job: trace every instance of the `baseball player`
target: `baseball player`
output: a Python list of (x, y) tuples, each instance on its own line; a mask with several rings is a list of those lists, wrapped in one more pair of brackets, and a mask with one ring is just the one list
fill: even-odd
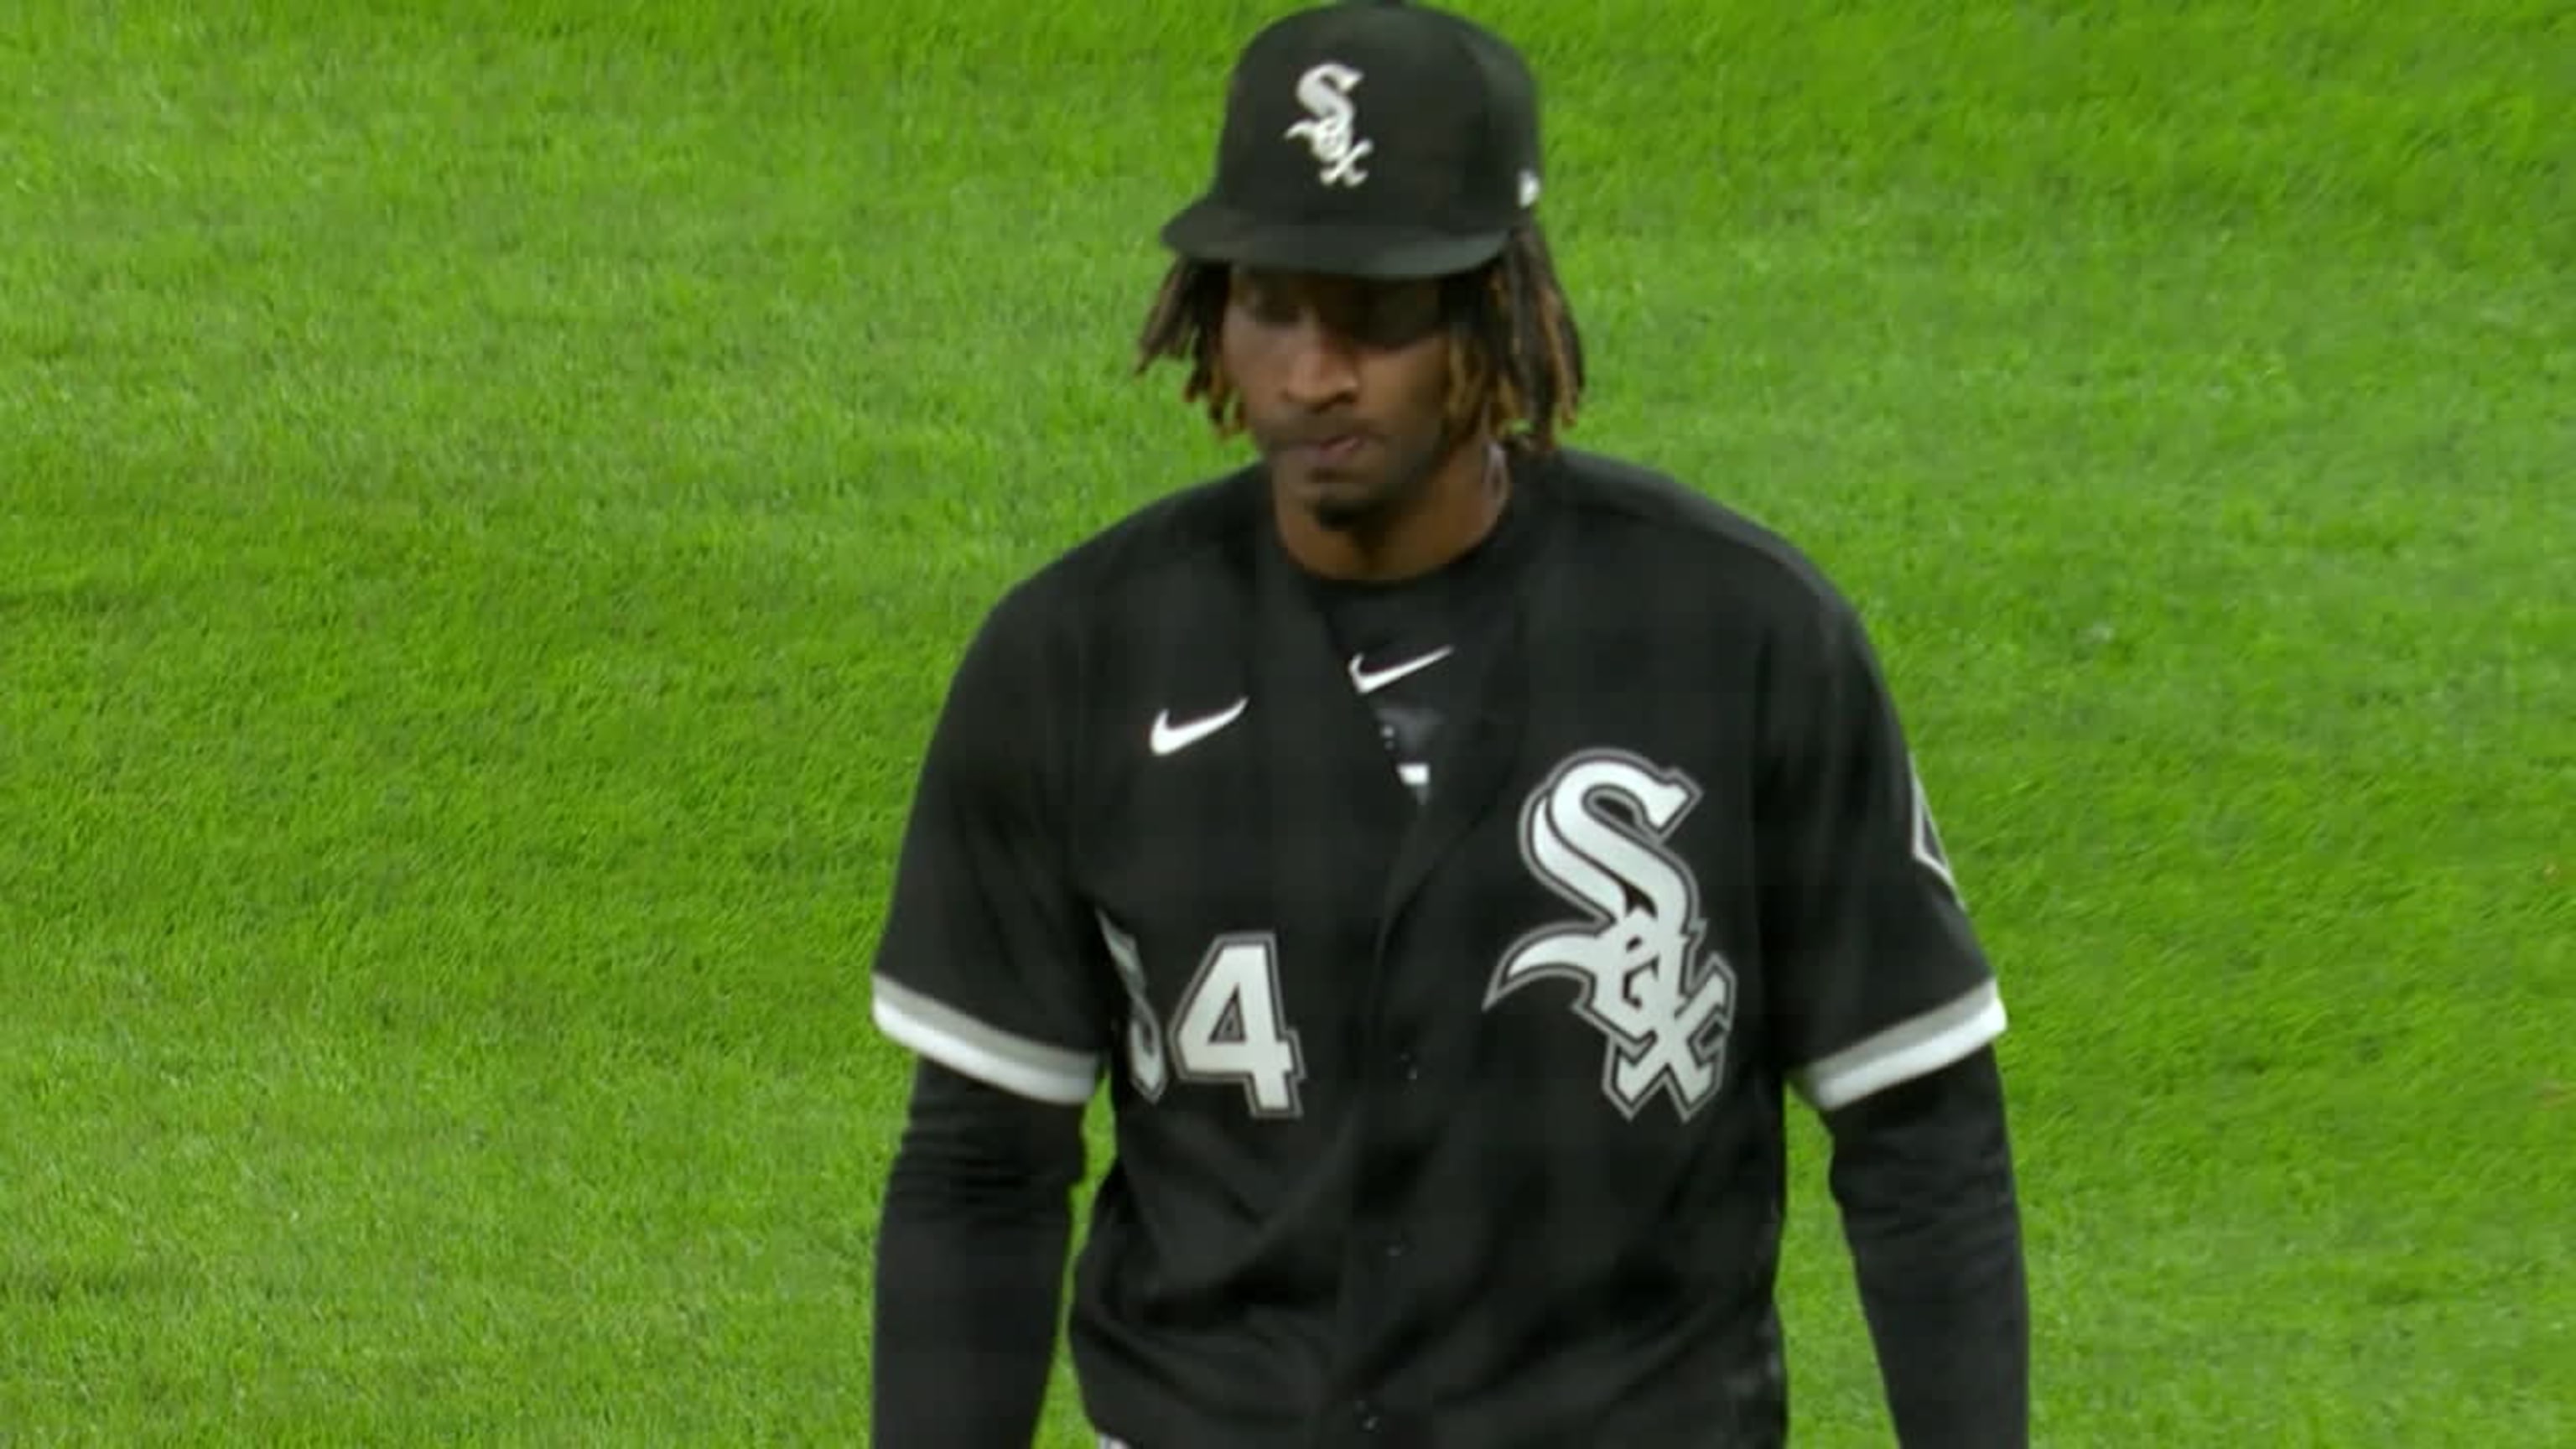
[(1793, 1094), (1830, 1127), (1833, 1184), (1901, 1443), (2003, 1449), (2026, 1443), (2028, 1307), (1995, 1041), (2005, 1018), (1862, 621), (1793, 545), (1660, 473), (1562, 445), (1583, 391), (1583, 349), (1536, 219), (1545, 181), (1535, 84), (1519, 53), (1478, 24), (1423, 6), (1341, 3), (1263, 29), (1234, 68), (1211, 189), (1162, 231), (1176, 258), (1142, 332), (1141, 360), (1184, 366), (1187, 395), (1258, 461), (1145, 506), (1008, 590), (963, 653), (921, 769), (873, 978), (875, 1022), (920, 1059), (877, 1240), (873, 1442), (883, 1449), (1016, 1449), (1031, 1442), (1056, 1348), (1085, 1107), (1106, 1084), (1116, 1142), (1072, 1276), (1069, 1347), (1083, 1406), (1103, 1444), (1149, 1449), (1302, 1449), (1349, 1445), (1739, 1449), (1783, 1443), (1790, 1413), (1774, 1290), (1784, 1203), (1784, 1105)]

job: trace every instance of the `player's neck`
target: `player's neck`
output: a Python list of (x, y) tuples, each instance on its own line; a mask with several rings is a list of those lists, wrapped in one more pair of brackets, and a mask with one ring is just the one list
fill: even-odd
[(1430, 481), (1414, 501), (1383, 518), (1348, 527), (1330, 527), (1299, 509), (1273, 500), (1281, 545), (1302, 568), (1321, 577), (1346, 582), (1391, 583), (1432, 573), (1473, 549), (1493, 530), (1506, 502), (1511, 480), (1497, 443), (1482, 434), (1462, 441), (1440, 461)]

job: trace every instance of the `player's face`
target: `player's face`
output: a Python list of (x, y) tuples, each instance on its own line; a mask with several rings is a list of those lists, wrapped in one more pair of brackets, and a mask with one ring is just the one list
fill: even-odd
[(1450, 446), (1444, 417), (1450, 366), (1439, 281), (1380, 282), (1238, 269), (1233, 277), (1220, 338), (1221, 361), (1239, 394), (1248, 431), (1269, 464), (1274, 489), (1327, 529), (1350, 530), (1389, 520), (1425, 494)]

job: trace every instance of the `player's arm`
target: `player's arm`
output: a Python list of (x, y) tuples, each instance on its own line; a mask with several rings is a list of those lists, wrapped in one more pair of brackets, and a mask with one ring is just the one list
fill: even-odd
[(952, 682), (918, 780), (873, 975), (875, 1022), (920, 1059), (907, 1119), (887, 1183), (877, 1243), (872, 1365), (873, 1443), (883, 1449), (1023, 1449), (1032, 1441), (1055, 1348), (1072, 1190), (1082, 1172), (1081, 1114), (1096, 1082), (1109, 1027), (1099, 943), (1072, 887), (1064, 828), (1062, 742), (1054, 729), (1065, 682), (1050, 677), (1037, 634), (1045, 615), (1016, 593), (984, 623)]
[(872, 1444), (888, 1449), (1023, 1449), (1033, 1442), (1054, 1354), (1063, 1268), (1070, 1234), (1069, 1195), (1083, 1173), (1082, 1110), (1023, 1098), (924, 1060), (917, 1069), (906, 1127), (889, 1176), (876, 1245)]
[(1957, 1063), (1884, 1089), (1825, 1116), (1835, 1144), (1831, 1176), (1899, 1442), (1911, 1449), (1927, 1446), (2016, 1446), (2028, 1443), (2028, 1310), (2019, 1218), (2000, 1078), (1991, 1048), (1981, 1048)]
[(1782, 652), (1767, 745), (1765, 932), (1781, 981), (1771, 1026), (1795, 1087), (1823, 1116), (1834, 1143), (1831, 1176), (1898, 1439), (1908, 1449), (2012, 1449), (2028, 1443), (2028, 1306), (2017, 1197), (1993, 1042), (2005, 1027), (2000, 993), (1963, 908), (1880, 671), (1858, 619), (1837, 600), (1814, 633)]

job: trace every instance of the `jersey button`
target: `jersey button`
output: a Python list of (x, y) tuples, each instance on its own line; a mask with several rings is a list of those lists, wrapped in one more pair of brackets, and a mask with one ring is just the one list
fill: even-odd
[(1406, 1235), (1399, 1233), (1390, 1236), (1383, 1245), (1384, 1256), (1390, 1260), (1399, 1259), (1405, 1256), (1409, 1249), (1409, 1240)]
[(1419, 1081), (1421, 1074), (1419, 1060), (1411, 1052), (1399, 1052), (1395, 1058), (1395, 1064), (1401, 1080), (1409, 1083)]
[(1363, 1433), (1376, 1434), (1383, 1426), (1383, 1418), (1372, 1403), (1363, 1399), (1354, 1405), (1354, 1417), (1357, 1428)]

